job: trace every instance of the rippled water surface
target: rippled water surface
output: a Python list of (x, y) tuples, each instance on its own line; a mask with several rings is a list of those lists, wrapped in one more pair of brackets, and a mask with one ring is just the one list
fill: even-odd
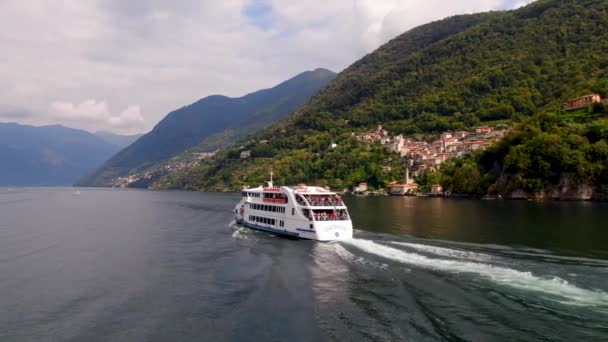
[(552, 341), (608, 340), (608, 205), (600, 203), (552, 203), (394, 198), (346, 198), (357, 229), (353, 241), (332, 243), (290, 240), (234, 226), (231, 211), (239, 197), (235, 194), (217, 194), (123, 190), (54, 188), (50, 189), (0, 189), (0, 341), (396, 341), (514, 341)]

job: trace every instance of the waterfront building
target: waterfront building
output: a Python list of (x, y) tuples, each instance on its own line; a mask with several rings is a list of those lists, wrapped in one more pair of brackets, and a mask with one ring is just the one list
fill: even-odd
[(364, 182), (360, 183), (359, 183), (357, 187), (354, 190), (355, 193), (364, 193), (368, 191), (368, 183)]
[(441, 185), (439, 184), (433, 184), (431, 187), (431, 194), (434, 195), (442, 195), (443, 193), (443, 189)]

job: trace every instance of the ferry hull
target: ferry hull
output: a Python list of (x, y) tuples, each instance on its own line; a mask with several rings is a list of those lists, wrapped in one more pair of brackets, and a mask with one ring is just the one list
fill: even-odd
[(281, 230), (277, 229), (246, 222), (246, 221), (241, 219), (237, 219), (237, 224), (252, 229), (270, 233), (286, 237), (297, 238), (301, 238), (299, 233), (295, 232), (290, 232), (285, 230)]

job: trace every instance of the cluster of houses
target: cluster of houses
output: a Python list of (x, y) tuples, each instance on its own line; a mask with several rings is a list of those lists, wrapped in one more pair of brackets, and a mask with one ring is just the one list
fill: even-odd
[(435, 170), (448, 159), (465, 156), (463, 155), (479, 150), (483, 150), (504, 136), (505, 131), (501, 130), (494, 130), (492, 127), (482, 126), (476, 128), (474, 132), (459, 131), (455, 132), (445, 132), (441, 134), (439, 139), (431, 142), (411, 140), (400, 135), (392, 138), (388, 146), (405, 160), (407, 166), (411, 168), (413, 176), (419, 176), (423, 173), (430, 170)]
[(200, 165), (201, 160), (213, 157), (218, 151), (213, 151), (215, 152), (191, 153), (188, 159), (177, 161), (169, 161), (160, 168), (152, 171), (134, 174), (124, 177), (119, 177), (112, 180), (112, 187), (117, 188), (127, 188), (137, 182), (148, 180), (157, 179), (164, 175), (177, 172)]
[[(465, 131), (445, 132), (440, 135), (439, 139), (431, 142), (406, 138), (402, 135), (392, 136), (380, 124), (376, 131), (362, 133), (355, 135), (360, 141), (375, 142), (379, 143), (401, 155), (406, 165), (406, 175), (404, 183), (396, 182), (389, 184), (391, 195), (404, 195), (414, 193), (418, 190), (419, 185), (415, 183), (411, 177), (417, 177), (429, 171), (435, 171), (439, 169), (441, 164), (450, 158), (460, 157), (472, 152), (485, 149), (493, 143), (503, 137), (506, 131), (502, 130), (497, 130), (487, 126), (481, 126), (470, 132)], [(444, 192), (440, 185), (432, 185), (431, 194), (438, 195)], [(354, 190), (362, 191), (361, 186)]]
[(414, 177), (418, 176), (426, 171), (437, 167), (447, 160), (456, 157), (461, 157), (468, 153), (484, 149), (504, 136), (505, 130), (496, 130), (487, 126), (482, 126), (478, 127), (472, 132), (462, 131), (442, 133), (437, 140), (430, 142), (406, 138), (402, 135), (392, 136), (380, 125), (375, 132), (366, 132), (356, 135), (360, 141), (377, 142), (389, 148), (393, 151), (399, 153), (411, 170)]

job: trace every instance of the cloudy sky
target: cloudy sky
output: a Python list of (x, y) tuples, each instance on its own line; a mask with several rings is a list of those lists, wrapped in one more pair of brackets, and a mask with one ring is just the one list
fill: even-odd
[(321, 67), (339, 71), (395, 36), (415, 26), (456, 14), (515, 8), (532, 1), (523, 0), (222, 0), (0, 0), (0, 42), (3, 51), (0, 57), (0, 122), (17, 122), (37, 125), (58, 123), (91, 131), (103, 130), (126, 134), (148, 131), (168, 112), (211, 94), (237, 96), (273, 85), (303, 71)]

